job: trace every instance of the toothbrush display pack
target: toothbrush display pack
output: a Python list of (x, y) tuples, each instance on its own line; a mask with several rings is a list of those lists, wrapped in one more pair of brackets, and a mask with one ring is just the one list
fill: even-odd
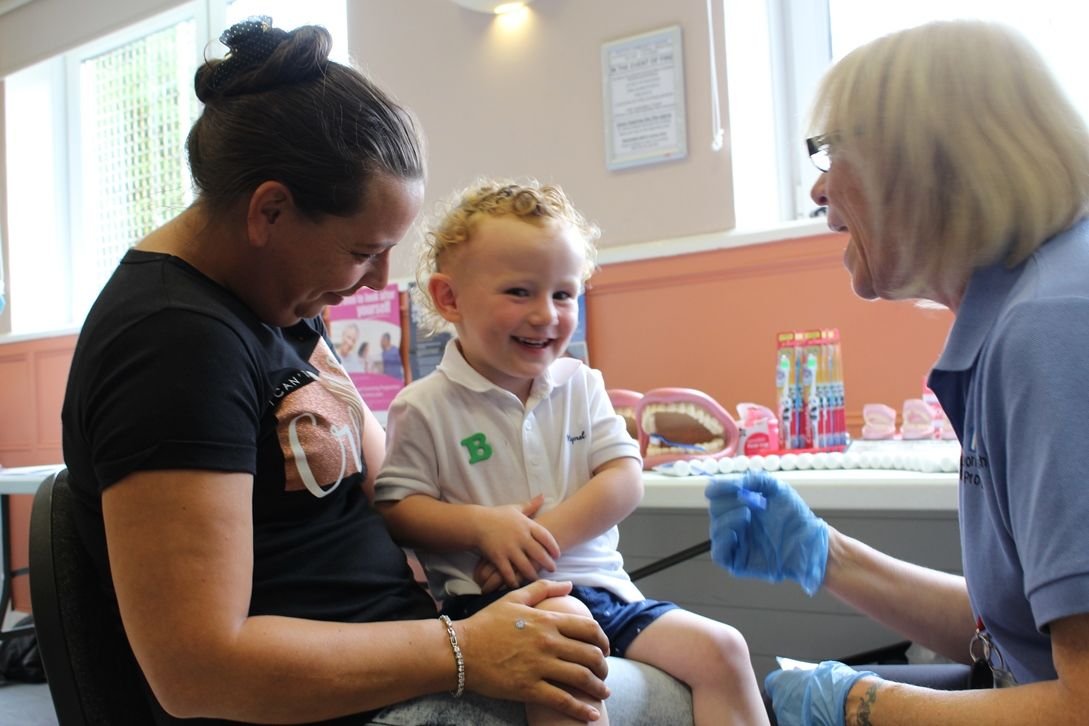
[(845, 391), (839, 331), (832, 329), (781, 332), (777, 337), (776, 381), (779, 445), (780, 451), (799, 450), (814, 452), (844, 450), (849, 440), (846, 428)]

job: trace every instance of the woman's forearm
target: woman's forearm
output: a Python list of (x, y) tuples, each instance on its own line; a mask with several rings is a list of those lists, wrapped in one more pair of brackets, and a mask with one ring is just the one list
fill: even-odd
[(823, 588), (838, 599), (910, 639), (954, 660), (963, 661), (967, 660), (968, 644), (975, 627), (963, 577), (912, 564), (884, 554), (861, 542), (830, 528), (828, 561)]
[[(344, 624), (266, 616), (249, 617), (238, 629), (234, 640), (216, 652), (175, 660), (176, 668), (161, 668), (149, 678), (158, 699), (167, 711), (178, 717), (210, 717), (271, 724), (308, 722), (374, 709), (420, 695), (450, 690), (456, 686), (456, 666), (444, 625), (438, 620), (359, 624)], [(184, 667), (186, 661), (199, 667)]]

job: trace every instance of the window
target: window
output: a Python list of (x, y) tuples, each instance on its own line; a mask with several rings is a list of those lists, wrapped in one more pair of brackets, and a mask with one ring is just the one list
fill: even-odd
[(737, 227), (766, 227), (810, 216), (816, 211), (808, 193), (817, 175), (804, 150), (806, 116), (822, 73), (836, 60), (854, 48), (886, 33), (938, 19), (977, 18), (998, 21), (1018, 28), (1043, 55), (1077, 107), (1089, 120), (1089, 84), (1085, 84), (1081, 48), (1082, 29), (1089, 23), (1089, 4), (1055, 0), (919, 0), (909, 3), (881, 3), (879, 10), (871, 0), (725, 0), (726, 42)]
[[(23, 334), (77, 327), (125, 250), (193, 202), (193, 193), (184, 151), (185, 136), (200, 110), (191, 81), (202, 57), (225, 50), (205, 29), (226, 26), (253, 14), (271, 14), (277, 26), (287, 29), (309, 23), (324, 25), (334, 36), (334, 58), (348, 60), (346, 0), (309, 0), (305, 5), (288, 0), (224, 0), (182, 6), (4, 78), (7, 169), (10, 332)], [(206, 7), (226, 19), (217, 23), (201, 13)]]

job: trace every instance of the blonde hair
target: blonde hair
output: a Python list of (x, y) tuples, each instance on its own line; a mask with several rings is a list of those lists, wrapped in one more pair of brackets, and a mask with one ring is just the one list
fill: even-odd
[(897, 245), (898, 268), (879, 283), (881, 296), (902, 298), (961, 293), (973, 269), (1000, 261), (1011, 267), (1021, 263), (1042, 244), (1089, 211), (1089, 137), (1084, 120), (1069, 101), (1037, 51), (1017, 31), (996, 23), (961, 20), (930, 23), (885, 36), (853, 51), (831, 69), (821, 83), (812, 112), (811, 128), (828, 136), (834, 159), (850, 164), (860, 174), (860, 187), (866, 197), (869, 227), (880, 245)]
[(598, 228), (583, 217), (558, 185), (541, 185), (536, 179), (522, 182), (486, 179), (478, 181), (453, 196), (442, 205), (436, 219), (422, 237), (417, 251), (416, 286), (412, 296), (420, 311), (419, 324), (424, 333), (432, 334), (449, 329), (449, 325), (438, 313), (428, 290), (428, 282), (432, 274), (443, 271), (443, 264), (457, 248), (470, 240), (475, 224), (481, 217), (514, 217), (528, 223), (540, 226), (553, 222), (568, 225), (578, 232), (585, 245), (585, 266), (583, 272), (583, 283), (596, 271)]

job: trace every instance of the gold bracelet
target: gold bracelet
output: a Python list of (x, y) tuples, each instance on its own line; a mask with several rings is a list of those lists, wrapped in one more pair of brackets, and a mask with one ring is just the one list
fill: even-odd
[(443, 614), (438, 617), (446, 628), (450, 644), (454, 655), (457, 671), (457, 685), (456, 690), (450, 692), (454, 697), (459, 698), (464, 694), (465, 688), (465, 671), (464, 660), (451, 619), (447, 615)]

